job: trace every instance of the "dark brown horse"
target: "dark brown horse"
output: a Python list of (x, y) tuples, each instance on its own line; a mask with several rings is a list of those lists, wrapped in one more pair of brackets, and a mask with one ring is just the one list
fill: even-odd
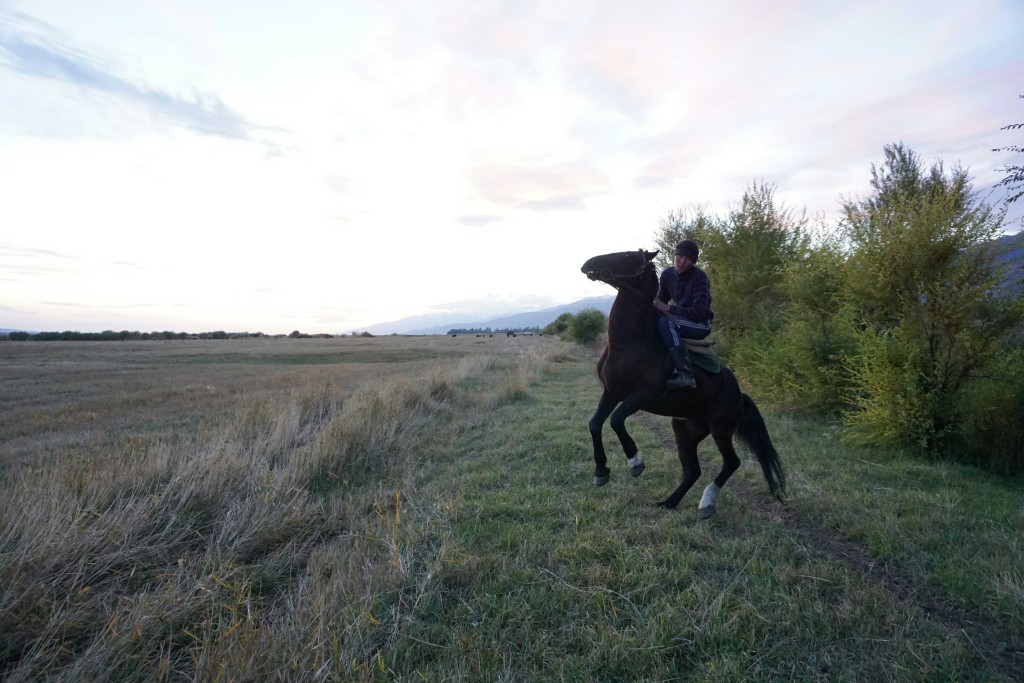
[(652, 260), (658, 252), (640, 251), (608, 254), (591, 258), (580, 268), (590, 279), (602, 281), (616, 288), (618, 292), (609, 315), (607, 345), (598, 363), (598, 375), (604, 388), (598, 407), (589, 424), (594, 446), (595, 484), (600, 487), (609, 481), (610, 474), (602, 440), (602, 426), (608, 418), (624, 450), (633, 477), (641, 475), (645, 466), (636, 444), (625, 428), (625, 420), (638, 411), (672, 417), (672, 426), (683, 471), (682, 482), (668, 497), (658, 503), (660, 507), (675, 508), (701, 475), (697, 445), (710, 433), (723, 457), (723, 467), (714, 481), (705, 488), (698, 510), (701, 519), (714, 515), (716, 495), (741, 463), (732, 442), (734, 434), (752, 452), (760, 464), (771, 493), (780, 500), (784, 491), (784, 473), (761, 414), (750, 397), (741, 392), (735, 376), (725, 365), (715, 374), (694, 365), (697, 388), (666, 391), (662, 388), (674, 367), (656, 329), (658, 312), (652, 304), (658, 290), (658, 276)]

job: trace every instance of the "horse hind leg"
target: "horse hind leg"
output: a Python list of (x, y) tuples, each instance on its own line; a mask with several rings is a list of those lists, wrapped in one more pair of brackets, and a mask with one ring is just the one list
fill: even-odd
[(712, 517), (715, 513), (717, 495), (728, 480), (739, 467), (741, 463), (732, 442), (732, 432), (723, 430), (712, 430), (711, 434), (723, 458), (723, 466), (715, 480), (706, 487), (698, 507), (698, 517), (703, 520)]
[(656, 504), (661, 508), (674, 509), (702, 474), (697, 452), (698, 444), (708, 435), (709, 431), (706, 422), (698, 420), (687, 420), (679, 418), (673, 418), (672, 423), (679, 459), (684, 473), (680, 484), (667, 498)]

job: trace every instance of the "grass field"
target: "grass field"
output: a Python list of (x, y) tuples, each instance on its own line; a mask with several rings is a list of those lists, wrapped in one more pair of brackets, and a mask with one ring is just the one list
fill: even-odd
[[(1018, 680), (1024, 677), (1024, 488), (1021, 483), (950, 463), (925, 463), (896, 453), (846, 449), (826, 422), (764, 412), (789, 478), (786, 504), (771, 500), (758, 468), (747, 462), (721, 494), (716, 518), (697, 522), (699, 485), (674, 512), (652, 507), (679, 482), (668, 420), (640, 414), (628, 423), (649, 465), (642, 478), (632, 479), (610, 430), (605, 430), (613, 471), (610, 485), (595, 489), (587, 421), (599, 396), (592, 351), (544, 338), (381, 338), (0, 344), (0, 676), (12, 681), (463, 680), (467, 681)], [(708, 482), (720, 463), (712, 444), (702, 444), (701, 459)]]

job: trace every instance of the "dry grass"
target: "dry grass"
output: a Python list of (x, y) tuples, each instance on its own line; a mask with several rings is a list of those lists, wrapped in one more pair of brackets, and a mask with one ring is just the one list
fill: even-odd
[[(405, 604), (416, 596), (407, 579), (439, 546), (432, 529), (408, 529), (418, 479), (460, 429), (452, 410), (498, 404), (522, 396), (537, 358), (562, 346), (553, 340), (494, 340), (480, 346), (460, 338), (98, 343), (11, 343), (0, 346), (5, 381), (2, 388), (0, 535), (2, 598), (0, 609), (0, 669), (11, 680), (107, 680), (288, 678), (318, 670), (336, 676), (369, 675), (375, 655), (388, 645), (388, 628), (397, 628)], [(467, 396), (459, 385), (472, 380), (494, 388)], [(444, 502), (429, 501), (432, 519), (445, 515)]]

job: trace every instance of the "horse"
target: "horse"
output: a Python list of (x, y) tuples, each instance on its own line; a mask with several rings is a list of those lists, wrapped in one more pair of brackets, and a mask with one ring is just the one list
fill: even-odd
[(612, 285), (617, 291), (608, 319), (608, 340), (597, 365), (597, 373), (604, 389), (595, 412), (588, 425), (592, 437), (595, 463), (594, 484), (599, 487), (609, 482), (610, 473), (602, 439), (602, 427), (607, 419), (622, 445), (632, 477), (640, 476), (646, 465), (625, 425), (626, 419), (641, 410), (656, 415), (670, 417), (683, 474), (680, 485), (656, 505), (673, 510), (702, 474), (696, 446), (710, 434), (723, 458), (723, 466), (717, 477), (705, 488), (697, 510), (700, 520), (714, 516), (716, 496), (741, 463), (732, 442), (735, 435), (757, 459), (772, 495), (782, 502), (785, 491), (785, 477), (780, 458), (771, 440), (762, 415), (751, 398), (741, 391), (735, 375), (724, 363), (716, 374), (693, 363), (697, 388), (665, 390), (664, 386), (674, 367), (656, 328), (658, 312), (652, 305), (660, 284), (653, 259), (659, 252), (637, 251), (605, 254), (588, 259), (580, 269), (590, 279)]

